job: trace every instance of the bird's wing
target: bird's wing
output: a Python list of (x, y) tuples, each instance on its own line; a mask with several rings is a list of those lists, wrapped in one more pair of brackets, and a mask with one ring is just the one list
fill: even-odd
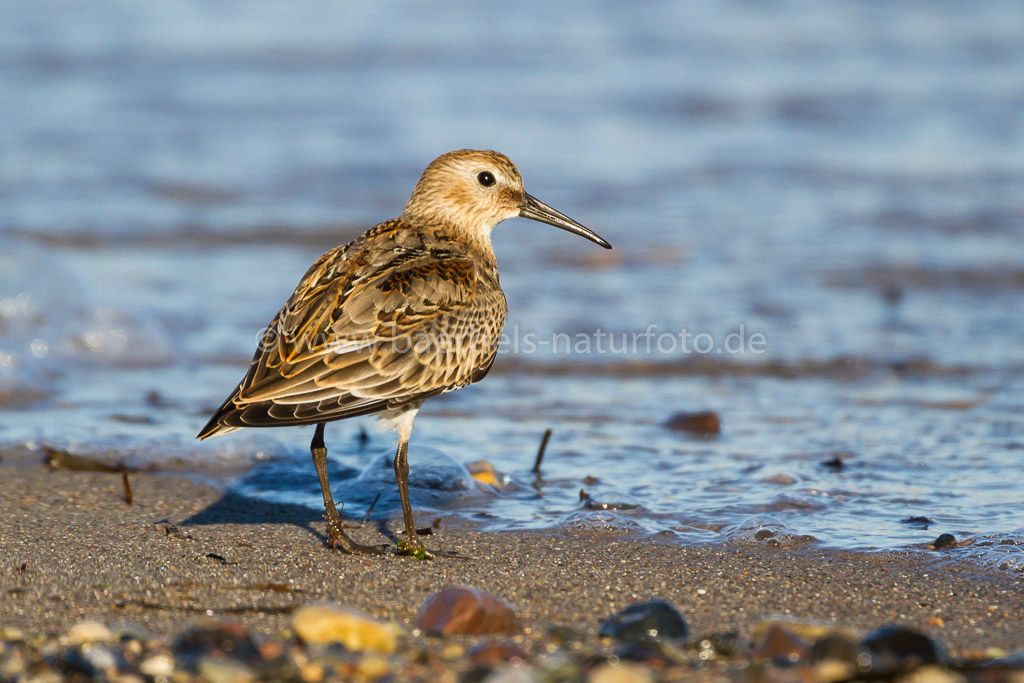
[(229, 426), (257, 426), (275, 424), (305, 424), (372, 412), (460, 387), (480, 378), (493, 361), (504, 320), (505, 300), (498, 286), (481, 286), (475, 261), (468, 256), (415, 250), (393, 250), (382, 263), (371, 263), (368, 256), (335, 250), (318, 259), (272, 322), (245, 378), (212, 421)]

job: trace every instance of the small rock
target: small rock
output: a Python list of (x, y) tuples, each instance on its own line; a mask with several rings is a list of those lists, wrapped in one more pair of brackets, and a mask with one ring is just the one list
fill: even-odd
[[(119, 658), (110, 648), (105, 645), (96, 643), (84, 645), (80, 648), (82, 655), (90, 664), (96, 670), (102, 672), (115, 672), (118, 668)], [(124, 662), (123, 658), (120, 658), (121, 662)]]
[(64, 677), (70, 679), (74, 679), (74, 677), (84, 677), (89, 680), (98, 677), (99, 672), (95, 668), (82, 654), (78, 648), (74, 647), (66, 650), (57, 655), (52, 661), (53, 668)]
[(684, 618), (672, 604), (664, 600), (658, 599), (630, 605), (602, 622), (599, 633), (600, 637), (608, 637), (624, 643), (643, 644), (670, 641), (676, 644), (684, 644), (689, 636), (689, 628)]
[(512, 664), (499, 667), (488, 673), (484, 679), (485, 683), (538, 683), (538, 678), (535, 671), (531, 668), (520, 664)]
[(242, 662), (247, 665), (255, 667), (262, 663), (262, 658), (257, 647), (245, 628), (240, 624), (232, 622), (203, 624), (192, 627), (177, 637), (172, 644), (172, 650), (180, 664), (186, 669), (195, 670), (199, 660), (205, 656), (217, 656)]
[(604, 663), (592, 670), (587, 678), (588, 683), (648, 683), (654, 681), (653, 674), (649, 668), (641, 665), (627, 662)]
[(11, 626), (7, 626), (3, 627), (0, 627), (0, 639), (12, 642), (19, 642), (24, 641), (25, 637), (24, 632), (19, 628)]
[(115, 631), (115, 640), (119, 642), (133, 641), (138, 642), (143, 642), (155, 640), (157, 636), (149, 630), (133, 623), (123, 623), (118, 625)]
[(475, 588), (451, 586), (429, 596), (424, 603), (416, 620), (416, 625), (427, 633), (445, 635), (515, 634), (521, 630), (521, 625), (513, 607), (499, 598)]
[(393, 624), (379, 622), (353, 610), (327, 605), (308, 605), (296, 611), (293, 617), (293, 626), (300, 639), (309, 644), (322, 644), (339, 643), (349, 650), (355, 652), (367, 651), (382, 654), (389, 654), (396, 649), (400, 629)]
[(477, 666), (494, 666), (499, 664), (518, 661), (523, 662), (529, 661), (529, 656), (519, 645), (509, 642), (493, 642), (480, 644), (470, 651), (470, 662)]
[(826, 468), (836, 472), (842, 471), (845, 466), (844, 460), (839, 455), (835, 455), (829, 459), (822, 462), (821, 465)]
[(541, 655), (538, 661), (539, 680), (548, 683), (570, 683), (584, 680), (584, 676), (579, 662), (564, 653), (557, 653), (549, 655)]
[(929, 526), (935, 523), (933, 520), (925, 516), (911, 516), (904, 519), (900, 522), (916, 529), (927, 530)]
[(795, 477), (785, 474), (777, 474), (761, 479), (761, 483), (766, 483), (783, 486), (789, 486), (794, 484), (798, 481)]
[(648, 641), (641, 643), (620, 643), (615, 647), (613, 652), (614, 656), (623, 661), (629, 661), (641, 663), (660, 663), (666, 660), (665, 650), (666, 644), (661, 642)]
[(503, 484), (492, 463), (486, 460), (478, 460), (467, 464), (466, 467), (473, 479), (480, 483), (500, 488)]
[(264, 681), (297, 681), (302, 680), (303, 670), (296, 659), (303, 660), (305, 658), (293, 652), (287, 652), (282, 643), (280, 654), (270, 657), (266, 656), (267, 648), (261, 645), (261, 650), (264, 654), (265, 663), (258, 668), (258, 678)]
[(813, 679), (822, 683), (837, 683), (854, 679), (857, 669), (856, 665), (832, 659), (827, 659), (820, 662), (812, 669), (813, 673)]
[(96, 621), (83, 621), (72, 626), (63, 639), (64, 642), (71, 645), (80, 645), (92, 643), (109, 643), (114, 641), (114, 633), (105, 625)]
[(241, 662), (233, 660), (210, 656), (204, 656), (199, 659), (197, 669), (199, 674), (209, 683), (250, 683), (255, 679), (256, 675), (252, 669)]
[(753, 658), (780, 664), (794, 664), (809, 657), (812, 648), (807, 642), (780, 624), (774, 624), (769, 626), (765, 634), (753, 651)]
[(110, 679), (110, 683), (146, 683), (146, 680), (142, 677), (138, 675), (130, 673), (120, 674)]
[(936, 666), (930, 665), (920, 668), (906, 676), (900, 679), (902, 683), (965, 683), (968, 679), (961, 674), (953, 671)]
[(779, 625), (809, 643), (813, 642), (831, 632), (830, 627), (820, 623), (785, 620), (770, 620), (756, 623), (751, 630), (755, 641), (762, 640), (772, 626)]
[(915, 630), (901, 626), (886, 626), (866, 634), (860, 645), (871, 656), (870, 668), (874, 673), (885, 674), (901, 671), (907, 671), (928, 664), (941, 664), (944, 657), (940, 646), (927, 636)]
[(462, 658), (465, 654), (465, 649), (460, 643), (454, 642), (446, 643), (439, 653), (442, 659), (448, 661), (456, 661)]
[(318, 683), (326, 678), (326, 671), (324, 665), (320, 662), (305, 662), (300, 668), (300, 674), (301, 680), (305, 683)]
[(170, 655), (161, 653), (152, 656), (142, 661), (139, 667), (139, 671), (143, 674), (154, 678), (169, 677), (174, 671), (174, 660)]
[(857, 644), (851, 639), (839, 633), (829, 633), (815, 641), (810, 651), (811, 662), (836, 661), (857, 666), (858, 649)]
[(362, 680), (373, 681), (383, 679), (391, 673), (390, 666), (387, 659), (376, 654), (370, 654), (363, 657), (360, 661), (357, 668), (357, 673)]
[(673, 415), (663, 424), (665, 428), (675, 431), (705, 436), (715, 435), (719, 433), (721, 428), (721, 421), (719, 415), (712, 411), (701, 411), (699, 412), (681, 412)]
[(932, 543), (933, 548), (937, 550), (957, 546), (957, 541), (954, 535), (947, 533), (942, 533)]

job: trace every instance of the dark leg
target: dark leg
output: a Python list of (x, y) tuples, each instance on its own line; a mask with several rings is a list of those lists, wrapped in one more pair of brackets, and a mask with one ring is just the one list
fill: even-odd
[(324, 423), (318, 423), (310, 446), (313, 460), (319, 480), (325, 507), (325, 519), (327, 523), (328, 543), (332, 548), (340, 549), (351, 554), (379, 554), (384, 551), (380, 546), (366, 546), (355, 542), (344, 532), (342, 519), (334, 503), (329, 483), (326, 465), (327, 452), (324, 442)]
[(408, 448), (408, 438), (400, 434), (398, 446), (394, 460), (394, 469), (399, 490), (405, 527), (404, 536), (397, 545), (399, 554), (415, 556), (421, 559), (429, 559), (433, 556), (427, 551), (419, 539), (414, 522), (408, 488), (408, 474), (409, 470), (407, 454)]

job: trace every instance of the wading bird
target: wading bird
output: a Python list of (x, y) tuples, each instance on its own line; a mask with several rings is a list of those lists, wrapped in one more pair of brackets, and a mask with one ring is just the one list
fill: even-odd
[(438, 157), (426, 167), (400, 217), (380, 223), (350, 243), (330, 249), (315, 262), (267, 328), (246, 375), (197, 436), (200, 440), (246, 427), (316, 425), (310, 449), (323, 496), (329, 545), (350, 553), (381, 553), (382, 547), (360, 545), (346, 534), (328, 482), (324, 430), (327, 421), (378, 413), (383, 423), (399, 433), (394, 467), (405, 526), (398, 553), (429, 557), (417, 535), (409, 496), (407, 450), (415, 416), (426, 398), (467, 386), (485, 377), (495, 359), (507, 311), (490, 234), (496, 224), (515, 216), (540, 221), (584, 237), (610, 250), (611, 245), (591, 230), (525, 192), (520, 173), (508, 157), (493, 151), (457, 150)]

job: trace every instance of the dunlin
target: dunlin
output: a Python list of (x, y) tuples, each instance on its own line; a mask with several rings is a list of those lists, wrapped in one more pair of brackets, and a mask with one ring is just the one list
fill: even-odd
[(399, 554), (429, 557), (416, 533), (409, 496), (407, 450), (415, 416), (426, 398), (467, 386), (485, 377), (495, 359), (507, 309), (490, 236), (496, 224), (516, 216), (543, 222), (584, 237), (608, 249), (611, 245), (591, 230), (525, 192), (520, 173), (508, 157), (494, 151), (458, 150), (439, 156), (425, 169), (400, 217), (380, 223), (349, 244), (330, 249), (315, 262), (269, 325), (246, 375), (197, 436), (202, 439), (247, 427), (316, 425), (310, 448), (322, 491), (330, 546), (352, 553), (382, 552), (381, 546), (362, 546), (346, 534), (328, 482), (324, 430), (327, 421), (374, 413), (399, 434), (394, 466), (404, 518), (404, 536), (398, 543)]

